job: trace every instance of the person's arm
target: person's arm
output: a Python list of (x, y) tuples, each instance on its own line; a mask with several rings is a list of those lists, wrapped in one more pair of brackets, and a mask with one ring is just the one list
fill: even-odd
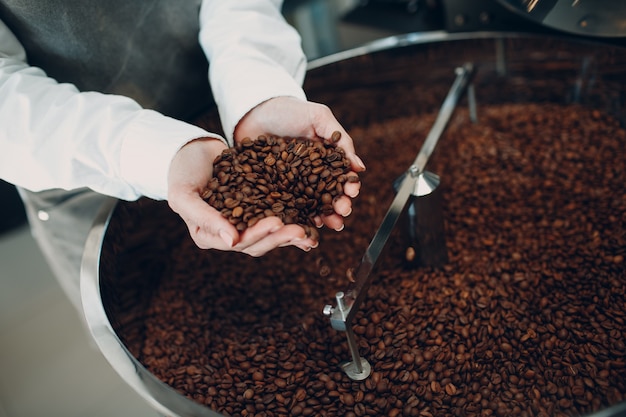
[(158, 199), (167, 199), (169, 165), (176, 152), (189, 141), (201, 137), (220, 138), (195, 126), (175, 120), (153, 111), (143, 109), (134, 101), (125, 97), (94, 92), (79, 92), (73, 85), (58, 83), (38, 68), (29, 66), (24, 50), (10, 30), (0, 20), (0, 178), (21, 187), (34, 191), (56, 188), (69, 189), (88, 187), (100, 193), (132, 201), (142, 196)]
[(258, 105), (272, 98), (283, 96), (295, 97), (302, 100), (307, 99), (301, 86), (304, 79), (307, 62), (301, 47), (301, 39), (297, 31), (286, 22), (281, 13), (281, 0), (203, 0), (200, 12), (200, 30), (199, 41), (209, 61), (209, 77), (214, 97), (219, 109), (224, 131), (228, 140), (232, 140), (237, 125), (245, 115)]
[[(306, 60), (297, 31), (286, 22), (280, 11), (282, 0), (204, 0), (201, 7), (200, 42), (209, 60), (209, 75), (226, 136), (230, 140), (239, 141), (247, 136), (252, 138), (267, 133), (283, 136), (298, 136), (316, 139), (330, 138), (335, 130), (342, 133), (338, 146), (344, 149), (355, 173), (365, 170), (364, 164), (356, 154), (352, 139), (336, 119), (327, 106), (307, 101), (302, 85), (306, 70)], [(316, 220), (336, 230), (343, 229), (343, 218), (352, 212), (351, 198), (358, 196), (360, 183), (350, 183), (345, 189), (346, 195), (334, 202), (335, 214)]]

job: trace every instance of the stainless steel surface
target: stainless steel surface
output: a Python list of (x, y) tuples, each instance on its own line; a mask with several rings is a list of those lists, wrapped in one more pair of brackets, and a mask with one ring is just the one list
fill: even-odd
[(448, 254), (445, 235), (445, 225), (443, 211), (443, 198), (440, 185), (441, 181), (439, 176), (429, 171), (425, 171), (420, 174), (413, 194), (410, 199), (406, 213), (406, 227), (409, 238), (409, 248), (413, 250), (414, 259), (408, 261), (416, 267), (430, 266), (435, 267), (442, 267), (448, 260)]
[[(470, 59), (482, 68), (475, 80), (477, 100), (481, 103), (491, 104), (505, 102), (546, 102), (575, 103), (605, 111), (626, 122), (626, 86), (623, 81), (626, 77), (626, 54), (622, 48), (562, 37), (550, 38), (529, 35), (493, 33), (449, 34), (437, 32), (424, 34), (414, 33), (380, 40), (368, 45), (311, 62), (305, 88), (310, 99), (327, 103), (333, 109), (333, 103), (346, 102), (354, 104), (353, 112), (337, 115), (344, 123), (364, 121), (371, 122), (383, 117), (431, 112), (434, 107), (427, 98), (433, 95), (435, 103), (440, 103), (450, 85), (449, 70)], [(105, 264), (117, 261), (102, 248), (112, 241), (124, 246), (127, 242), (112, 233), (109, 223), (123, 214), (122, 209), (138, 210), (136, 205), (125, 202), (111, 202), (103, 211), (95, 223), (85, 252), (81, 282), (86, 321), (95, 342), (115, 370), (160, 413), (170, 416), (218, 416), (221, 415), (188, 399), (157, 379), (132, 355), (113, 327), (115, 297), (103, 298), (106, 292), (123, 292), (126, 288), (112, 269), (104, 268)], [(414, 108), (394, 107), (393, 93), (411, 91), (408, 86), (423, 94), (415, 94)], [(151, 241), (167, 238), (166, 231), (156, 228), (143, 237), (147, 251), (155, 261), (162, 254), (152, 248)], [(618, 405), (602, 412), (602, 416), (615, 416), (624, 409)], [(150, 277), (134, 276), (137, 285)], [(151, 211), (141, 211), (142, 217), (150, 217)]]
[(129, 386), (142, 396), (155, 410), (163, 415), (172, 416), (191, 416), (214, 417), (221, 415), (181, 395), (168, 385), (159, 380), (152, 374), (132, 355), (113, 329), (102, 302), (100, 269), (101, 249), (106, 230), (117, 205), (117, 200), (112, 198), (104, 203), (95, 220), (86, 242), (81, 271), (81, 294), (86, 323), (94, 341), (107, 360)]
[(550, 28), (561, 30), (570, 33), (589, 36), (608, 37), (626, 37), (626, 2), (616, 0), (497, 0), (502, 4), (518, 14), (530, 20)]
[(337, 304), (335, 308), (325, 306), (323, 310), (325, 314), (329, 315), (332, 327), (337, 330), (345, 331), (353, 362), (343, 369), (353, 379), (364, 379), (370, 374), (363, 371), (361, 365), (362, 359), (359, 355), (351, 325), (352, 320), (369, 289), (372, 278), (371, 274), (397, 221), (403, 212), (411, 196), (425, 195), (432, 191), (431, 184), (424, 175), (424, 170), (431, 155), (434, 150), (439, 139), (445, 130), (460, 99), (466, 90), (474, 74), (475, 70), (473, 63), (467, 63), (455, 70), (456, 77), (443, 103), (435, 121), (413, 163), (406, 172), (396, 195), (365, 253), (356, 272), (355, 281), (346, 291), (337, 294)]
[(430, 157), (436, 146), (439, 139), (443, 133), (456, 107), (459, 100), (466, 90), (474, 74), (475, 70), (473, 63), (467, 63), (462, 67), (455, 69), (457, 76), (442, 106), (433, 126), (425, 140), (414, 162), (418, 174), (423, 172)]
[[(351, 353), (352, 361), (348, 361), (341, 364), (341, 367), (346, 374), (353, 380), (362, 380), (367, 378), (371, 372), (371, 367), (368, 361), (360, 356), (354, 333), (351, 325), (348, 323), (345, 327), (345, 331), (347, 339), (348, 347)], [(343, 316), (345, 312), (344, 295), (343, 291), (336, 294), (337, 306)], [(329, 311), (332, 313), (332, 307)]]

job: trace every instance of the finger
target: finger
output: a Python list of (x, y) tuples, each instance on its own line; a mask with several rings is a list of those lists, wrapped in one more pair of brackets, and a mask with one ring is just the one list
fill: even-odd
[(324, 125), (321, 132), (318, 130), (318, 135), (326, 140), (330, 140), (333, 136), (334, 132), (339, 132), (341, 135), (339, 140), (336, 145), (344, 150), (346, 158), (350, 161), (352, 169), (356, 172), (361, 172), (366, 170), (366, 167), (364, 163), (356, 153), (353, 140), (344, 128), (333, 118), (333, 122)]
[(291, 245), (296, 246), (304, 250), (307, 250), (316, 243), (307, 237), (303, 228), (292, 223), (291, 225), (283, 225), (282, 227), (269, 229), (265, 235), (258, 235), (255, 230), (255, 241), (248, 242), (248, 237), (242, 235), (242, 244), (244, 240), (248, 243), (246, 247), (242, 247), (241, 251), (251, 256), (261, 256), (274, 249), (280, 247), (290, 246)]
[(321, 216), (318, 215), (313, 218), (314, 223), (317, 228), (319, 228), (323, 227), (324, 224), (322, 220)]
[(326, 139), (330, 139), (335, 131), (339, 131), (341, 135), (340, 141), (336, 142), (336, 146), (341, 148), (344, 150), (346, 158), (350, 161), (351, 165), (351, 169), (356, 172), (361, 172), (366, 170), (366, 166), (359, 156), (357, 155), (354, 147), (354, 143), (352, 139), (346, 131), (338, 124), (336, 124), (337, 129), (332, 131), (330, 134), (326, 133), (323, 137)]
[(338, 132), (342, 135), (336, 145), (342, 148), (346, 152), (346, 157), (350, 160), (352, 168), (356, 172), (360, 172), (366, 169), (365, 165), (361, 159), (356, 154), (353, 140), (351, 137), (335, 117), (331, 110), (327, 106), (316, 103), (312, 109), (315, 109), (312, 119), (314, 130), (317, 136), (326, 140), (331, 139), (334, 132)]
[(346, 182), (343, 187), (344, 194), (349, 197), (354, 198), (358, 196), (360, 192), (361, 184), (360, 182)]
[(357, 155), (354, 147), (354, 143), (351, 137), (344, 131), (341, 136), (341, 139), (337, 142), (337, 146), (342, 148), (345, 152), (346, 158), (350, 161), (352, 169), (356, 172), (362, 172), (366, 170), (366, 166), (359, 156)]
[(239, 241), (239, 234), (234, 226), (229, 223), (218, 211), (209, 205), (197, 195), (181, 195), (171, 199), (170, 204), (173, 210), (178, 213), (185, 222), (188, 228), (191, 237), (194, 242), (199, 248), (204, 249), (232, 250), (232, 247)]
[(333, 204), (333, 208), (335, 213), (343, 217), (346, 217), (350, 215), (352, 211), (352, 203), (350, 198), (346, 196), (342, 196), (334, 199)]
[(295, 239), (281, 245), (281, 247), (294, 246), (308, 253), (312, 249), (318, 247), (319, 242), (311, 238), (307, 238), (303, 239)]
[(284, 226), (283, 222), (276, 216), (270, 216), (260, 220), (253, 226), (249, 227), (241, 233), (241, 238), (237, 245), (233, 248), (238, 251), (244, 251), (258, 242), (264, 239), (269, 235), (277, 231)]
[(322, 216), (322, 220), (324, 224), (325, 225), (330, 228), (336, 231), (340, 231), (344, 229), (344, 221), (343, 217), (337, 214), (332, 214), (330, 215)]
[(249, 254), (252, 256), (260, 256), (278, 247), (295, 246), (304, 251), (309, 251), (310, 249), (318, 246), (318, 242), (313, 238), (306, 236), (304, 229), (300, 226), (292, 224), (293, 225), (286, 225), (271, 233), (246, 248), (244, 252)]

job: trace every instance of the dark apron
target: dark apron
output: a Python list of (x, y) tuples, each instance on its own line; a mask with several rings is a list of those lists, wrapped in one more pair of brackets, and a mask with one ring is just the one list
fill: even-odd
[(208, 64), (198, 42), (200, 0), (175, 1), (171, 0), (108, 0), (104, 1), (84, 0), (0, 0), (0, 18), (13, 32), (24, 46), (30, 64), (42, 68), (51, 77), (60, 82), (74, 83), (79, 90), (118, 94), (133, 98), (143, 106), (183, 120), (190, 120), (211, 104), (211, 97), (207, 74)]

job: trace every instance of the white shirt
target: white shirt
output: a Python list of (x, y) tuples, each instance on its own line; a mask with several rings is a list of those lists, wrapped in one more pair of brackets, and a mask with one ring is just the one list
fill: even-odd
[[(43, 70), (28, 65), (24, 49), (8, 28), (0, 20), (0, 179), (35, 192), (59, 187), (67, 190), (86, 187), (100, 193), (127, 200), (134, 200), (142, 196), (162, 200), (167, 198), (167, 174), (172, 157), (185, 143), (200, 137), (219, 136), (192, 125), (140, 107), (136, 102), (126, 97), (90, 92), (80, 92), (72, 84), (61, 84), (48, 77)], [(210, 63), (208, 76), (219, 111), (227, 142), (231, 144), (234, 129), (239, 120), (256, 105), (276, 96), (293, 96), (306, 99), (301, 87), (306, 69), (306, 59), (302, 51), (298, 33), (285, 22), (280, 12), (281, 0), (204, 0), (199, 14), (200, 24), (199, 41)]]

